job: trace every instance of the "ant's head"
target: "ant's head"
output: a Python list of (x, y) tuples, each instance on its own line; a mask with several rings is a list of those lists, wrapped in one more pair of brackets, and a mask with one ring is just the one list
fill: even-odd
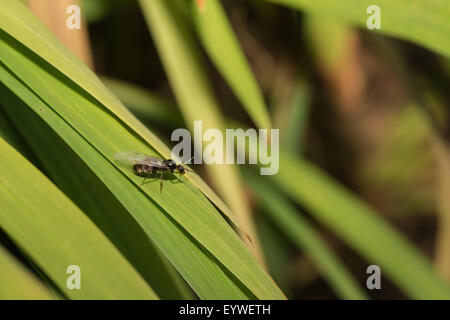
[(177, 169), (177, 165), (176, 165), (175, 161), (174, 161), (170, 159), (166, 160), (163, 161), (163, 162), (168, 168), (171, 173), (172, 173)]
[(184, 166), (180, 164), (180, 165), (177, 166), (178, 173), (181, 175), (185, 174), (185, 170)]

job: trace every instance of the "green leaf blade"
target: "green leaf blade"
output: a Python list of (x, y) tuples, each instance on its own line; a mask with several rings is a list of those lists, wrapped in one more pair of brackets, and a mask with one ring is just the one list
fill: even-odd
[(420, 253), (393, 228), (383, 220), (369, 207), (336, 182), (305, 160), (296, 157), (284, 152), (280, 157), (280, 161), (284, 164), (280, 169), (279, 174), (273, 177), (277, 184), (281, 188), (297, 202), (307, 207), (318, 220), (332, 230), (364, 257), (366, 258), (368, 263), (380, 266), (381, 270), (411, 297), (419, 299), (448, 299), (450, 295), (450, 287), (436, 274), (431, 265), (424, 256)]
[(0, 288), (0, 300), (53, 300), (55, 297), (47, 290), (43, 284), (30, 273), (4, 249), (0, 246), (0, 282), (2, 285)]
[[(76, 299), (153, 299), (157, 298), (151, 289), (109, 241), (82, 212), (36, 169), (2, 139), (0, 139), (1, 158), (0, 171), (1, 183), (0, 202), (2, 206), (0, 213), (0, 222), (1, 226), (13, 240), (18, 242), (21, 246), (67, 296)], [(66, 281), (69, 275), (65, 272), (70, 265), (78, 265), (82, 271), (83, 290), (71, 290), (67, 288)], [(16, 181), (26, 181), (27, 183), (17, 184)]]
[(367, 30), (366, 23), (370, 15), (366, 13), (368, 7), (375, 4), (380, 7), (381, 15), (381, 29), (375, 31), (380, 33), (411, 41), (445, 56), (450, 57), (450, 8), (450, 2), (446, 0), (437, 0), (433, 1), (423, 0), (417, 0), (413, 1), (407, 0), (379, 0), (375, 2), (368, 0), (348, 0), (344, 6), (341, 1), (335, 0), (324, 0), (320, 1), (302, 0), (265, 0), (265, 1), (286, 6), (327, 17), (331, 17), (345, 23), (356, 25)]
[(263, 96), (251, 69), (242, 50), (219, 0), (210, 0), (205, 2), (203, 7), (199, 8), (195, 1), (191, 1), (193, 8), (193, 13), (197, 31), (204, 46), (208, 54), (241, 102), (247, 112), (257, 127), (268, 129), (272, 128), (271, 121)]
[(277, 190), (275, 186), (270, 184), (248, 172), (246, 175), (247, 181), (256, 194), (264, 209), (271, 219), (287, 237), (308, 255), (325, 277), (338, 296), (344, 299), (367, 299), (368, 296), (342, 263), (338, 257), (330, 250), (325, 242), (315, 230), (313, 226), (304, 218), (289, 204)]

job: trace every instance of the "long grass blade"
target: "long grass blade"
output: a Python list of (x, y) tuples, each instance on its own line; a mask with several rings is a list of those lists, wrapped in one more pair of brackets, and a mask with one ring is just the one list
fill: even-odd
[[(111, 94), (92, 71), (88, 68), (49, 31), (20, 1), (0, 0), (0, 29), (7, 33), (58, 70), (87, 92), (95, 99), (111, 112), (127, 126), (134, 131), (162, 156), (169, 159), (172, 151), (153, 133), (133, 116), (131, 112), (127, 110), (115, 96)], [(233, 213), (229, 208), (198, 175), (187, 175), (187, 178), (225, 214), (233, 223), (238, 224)]]
[(266, 182), (250, 172), (246, 172), (246, 180), (250, 185), (265, 212), (273, 223), (296, 245), (313, 261), (339, 297), (346, 299), (366, 299), (367, 295), (340, 260), (338, 256), (333, 253), (314, 228), (283, 196), (275, 185)]
[(450, 295), (450, 287), (436, 274), (428, 260), (420, 253), (393, 228), (381, 218), (368, 206), (309, 162), (286, 153), (283, 153), (280, 159), (281, 164), (279, 174), (273, 177), (280, 188), (281, 188), (296, 201), (309, 209), (312, 214), (322, 223), (332, 230), (358, 252), (367, 259), (368, 265), (374, 264), (380, 266), (382, 272), (400, 287), (405, 293), (414, 298), (421, 299), (448, 299)]
[[(75, 299), (153, 299), (157, 298), (151, 289), (134, 269), (103, 234), (85, 215), (40, 172), (0, 137), (0, 202), (2, 206), (0, 213), (0, 226), (26, 253), (45, 273), (66, 296)], [(68, 267), (74, 265), (79, 266), (81, 273), (81, 290), (71, 290), (66, 283), (69, 276), (66, 272)]]
[(191, 1), (193, 8), (194, 21), (196, 22), (196, 28), (200, 38), (208, 54), (229, 85), (232, 89), (257, 127), (271, 129), (271, 121), (263, 95), (242, 50), (221, 4), (219, 0), (207, 0), (200, 7), (195, 1)]
[(450, 32), (450, 2), (446, 0), (437, 0), (433, 1), (423, 0), (417, 0), (413, 2), (409, 0), (379, 0), (375, 2), (370, 0), (347, 0), (343, 6), (342, 1), (334, 0), (310, 1), (312, 0), (265, 0), (265, 1), (295, 8), (310, 13), (319, 14), (325, 17), (331, 17), (344, 23), (355, 25), (367, 30), (367, 21), (371, 15), (366, 12), (370, 5), (377, 5), (380, 9), (381, 29), (373, 31), (411, 41), (450, 58), (450, 37), (448, 36)]
[(0, 300), (51, 300), (55, 298), (36, 277), (27, 270), (11, 255), (4, 249), (0, 246), (0, 282), (2, 285), (0, 288)]
[[(176, 12), (170, 2), (157, 0), (153, 1), (142, 0), (140, 3), (169, 79), (186, 122), (191, 131), (194, 132), (194, 124), (195, 120), (201, 120), (203, 131), (213, 128), (225, 133), (224, 121), (218, 105), (206, 76), (197, 45), (183, 20)], [(238, 172), (232, 166), (214, 164), (207, 166), (208, 173), (213, 177), (213, 182), (221, 194), (237, 216), (244, 240), (251, 251), (261, 264), (264, 264), (262, 255), (251, 218), (249, 205), (245, 198)]]
[[(11, 94), (3, 90), (0, 99), (0, 103), (21, 135), (31, 150), (34, 162), (42, 166), (48, 177), (68, 196), (74, 201), (107, 236), (136, 269), (155, 291), (161, 299), (176, 299), (193, 298), (179, 276), (164, 256), (155, 246), (142, 229), (114, 196), (77, 155), (32, 111)], [(92, 195), (95, 189), (95, 196)]]
[(137, 177), (127, 168), (121, 167), (114, 162), (113, 155), (124, 150), (134, 150), (149, 154), (158, 155), (146, 143), (105, 108), (84, 91), (45, 62), (6, 34), (1, 33), (0, 61), (4, 62), (1, 81), (22, 100), (52, 128), (78, 155), (107, 187), (202, 298), (211, 298), (254, 297), (267, 298), (282, 297), (272, 280), (253, 259), (237, 236), (208, 200), (195, 188), (185, 180), (165, 181), (164, 191), (161, 195), (157, 183), (148, 183), (140, 189), (141, 179)]

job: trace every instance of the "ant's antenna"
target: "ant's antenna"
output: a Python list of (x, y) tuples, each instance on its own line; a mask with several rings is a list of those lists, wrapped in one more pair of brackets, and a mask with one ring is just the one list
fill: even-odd
[(195, 158), (195, 156), (194, 156), (187, 161), (183, 162), (183, 164), (186, 164)]
[(198, 174), (196, 172), (188, 168), (184, 167), (185, 170), (193, 173)]
[[(193, 173), (197, 174), (196, 172), (186, 167), (184, 167), (185, 170)], [(195, 156), (192, 157), (192, 158), (185, 162), (183, 162), (183, 166), (184, 165), (189, 162), (193, 159), (194, 159)]]

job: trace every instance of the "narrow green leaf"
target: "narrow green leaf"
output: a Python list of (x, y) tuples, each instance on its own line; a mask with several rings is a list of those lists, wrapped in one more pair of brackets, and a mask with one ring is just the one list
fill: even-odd
[[(106, 185), (125, 208), (141, 226), (154, 242), (169, 259), (177, 269), (185, 278), (201, 298), (210, 299), (241, 299), (247, 297), (228, 277), (214, 258), (194, 240), (160, 207), (154, 203), (138, 188), (139, 180), (127, 171), (128, 177), (121, 173), (114, 165), (111, 159), (107, 159), (101, 154), (62, 119), (46, 104), (41, 101), (7, 73), (5, 69), (0, 68), (0, 80), (15, 91), (26, 103), (30, 107), (44, 119), (56, 132), (77, 154)], [(176, 188), (168, 193), (178, 195), (176, 200), (168, 201), (183, 203), (185, 198), (178, 196), (187, 192), (178, 188), (182, 183), (172, 184), (166, 182), (165, 191)], [(204, 211), (188, 193), (188, 203), (192, 204), (186, 207), (190, 216), (194, 213), (201, 216)], [(88, 109), (93, 107), (81, 102), (77, 105), (84, 106)], [(103, 126), (97, 121), (97, 129)], [(123, 127), (117, 127), (116, 131), (120, 131)], [(60, 86), (60, 93), (65, 92)], [(109, 131), (114, 132), (114, 128)]]
[(260, 89), (249, 65), (219, 0), (209, 0), (204, 2), (203, 6), (199, 7), (195, 1), (191, 1), (193, 8), (193, 13), (197, 31), (204, 46), (208, 54), (231, 88), (239, 99), (254, 123), (260, 128), (271, 129), (271, 121), (265, 104), (263, 95)]
[[(157, 298), (151, 289), (111, 243), (83, 213), (67, 198), (41, 173), (0, 137), (0, 226), (31, 258), (50, 277), (60, 290), (70, 297), (76, 299), (152, 299)], [(65, 272), (70, 265), (76, 265), (81, 268), (82, 290), (71, 290), (67, 288), (66, 281), (69, 275)]]
[(274, 122), (277, 128), (283, 128), (280, 132), (280, 140), (281, 147), (285, 150), (289, 150), (293, 153), (301, 153), (304, 148), (307, 132), (309, 116), (311, 105), (310, 89), (307, 81), (300, 79), (295, 84), (291, 91), (288, 103), (282, 103), (277, 106), (274, 116)]
[(266, 216), (262, 215), (258, 215), (255, 220), (258, 233), (262, 246), (267, 265), (267, 268), (281, 290), (285, 293), (288, 298), (292, 295), (292, 291), (293, 287), (291, 274), (285, 271), (290, 269), (292, 260), (292, 246), (286, 246), (286, 238)]
[(379, 0), (375, 1), (369, 0), (347, 0), (344, 6), (340, 0), (323, 0), (319, 1), (307, 0), (266, 0), (264, 1), (291, 7), (311, 13), (318, 14), (344, 22), (355, 25), (367, 30), (367, 19), (371, 16), (367, 12), (367, 8), (372, 5), (379, 5), (381, 16), (381, 29), (374, 31), (384, 34), (411, 41), (450, 58), (450, 2), (447, 0), (436, 0), (432, 1), (426, 0)]
[(51, 300), (55, 298), (35, 276), (28, 271), (12, 256), (1, 247), (0, 248), (0, 300)]
[(345, 299), (366, 299), (367, 295), (353, 277), (347, 268), (343, 265), (338, 256), (331, 251), (314, 228), (293, 206), (289, 204), (277, 190), (277, 187), (266, 182), (265, 179), (257, 178), (256, 175), (246, 172), (246, 180), (254, 191), (265, 212), (284, 234), (311, 258), (338, 296)]
[(381, 272), (392, 279), (405, 293), (414, 298), (423, 299), (450, 299), (450, 289), (440, 277), (436, 274), (431, 265), (424, 256), (415, 249), (409, 242), (387, 223), (372, 209), (344, 188), (313, 165), (304, 160), (285, 153), (280, 155), (280, 172), (273, 178), (282, 189), (301, 205), (306, 206), (315, 217), (322, 223), (337, 234), (362, 256), (366, 258), (369, 265), (374, 264), (380, 266)]
[(28, 158), (33, 158), (29, 151), (26, 143), (20, 135), (19, 133), (6, 116), (0, 107), (0, 135), (6, 142), (17, 150), (22, 154)]
[[(65, 194), (69, 196), (86, 215), (96, 224), (131, 263), (158, 295), (162, 299), (177, 299), (192, 298), (191, 294), (187, 291), (176, 272), (164, 256), (154, 245), (145, 233), (120, 203), (97, 177), (65, 143), (32, 111), (11, 94), (0, 90), (2, 94), (0, 98), (0, 104), (9, 116), (11, 121), (22, 135), (48, 176)], [(95, 190), (95, 197), (94, 197), (91, 190)]]
[(119, 98), (122, 103), (131, 111), (141, 119), (145, 119), (154, 123), (162, 124), (171, 128), (178, 128), (183, 126), (183, 122), (180, 114), (175, 104), (149, 91), (132, 84), (116, 79), (102, 77), (101, 80), (105, 85), (115, 96)]
[[(5, 34), (1, 33), (0, 59), (10, 68), (2, 66), (1, 81), (18, 96), (51, 127), (79, 156), (108, 188), (197, 292), (202, 298), (233, 298), (252, 297), (249, 290), (258, 298), (273, 298), (279, 295), (276, 286), (251, 256), (237, 236), (208, 200), (203, 197), (200, 192), (185, 180), (165, 181), (164, 192), (160, 195), (158, 183), (148, 183), (140, 189), (141, 179), (135, 176), (131, 170), (116, 165), (113, 160), (113, 154), (126, 150), (134, 150), (155, 155), (155, 151), (126, 127), (112, 114), (85, 92), (39, 58)], [(21, 81), (25, 82), (39, 97), (35, 96)], [(12, 75), (10, 69), (15, 71)]]
[[(86, 91), (125, 124), (134, 131), (160, 154), (167, 159), (171, 156), (171, 151), (161, 140), (140, 122), (127, 110), (115, 96), (111, 94), (92, 71), (87, 67), (69, 50), (19, 1), (0, 0), (0, 29), (4, 31), (10, 35), (50, 64)], [(189, 175), (188, 173), (187, 178), (206, 196), (232, 221), (236, 223), (233, 212), (227, 206), (198, 175)]]
[[(193, 133), (195, 120), (202, 120), (202, 130), (214, 129), (220, 131), (224, 136), (225, 132), (224, 121), (219, 107), (207, 78), (198, 48), (186, 25), (173, 8), (171, 2), (156, 0), (142, 0), (140, 3), (168, 77), (186, 122)], [(235, 223), (243, 233), (244, 238), (253, 254), (263, 264), (263, 260), (251, 219), (249, 206), (244, 196), (243, 187), (238, 173), (235, 167), (226, 165), (213, 164), (205, 167), (213, 178), (213, 182), (219, 191), (238, 218), (239, 223)], [(253, 241), (249, 240), (247, 234), (251, 237)]]

